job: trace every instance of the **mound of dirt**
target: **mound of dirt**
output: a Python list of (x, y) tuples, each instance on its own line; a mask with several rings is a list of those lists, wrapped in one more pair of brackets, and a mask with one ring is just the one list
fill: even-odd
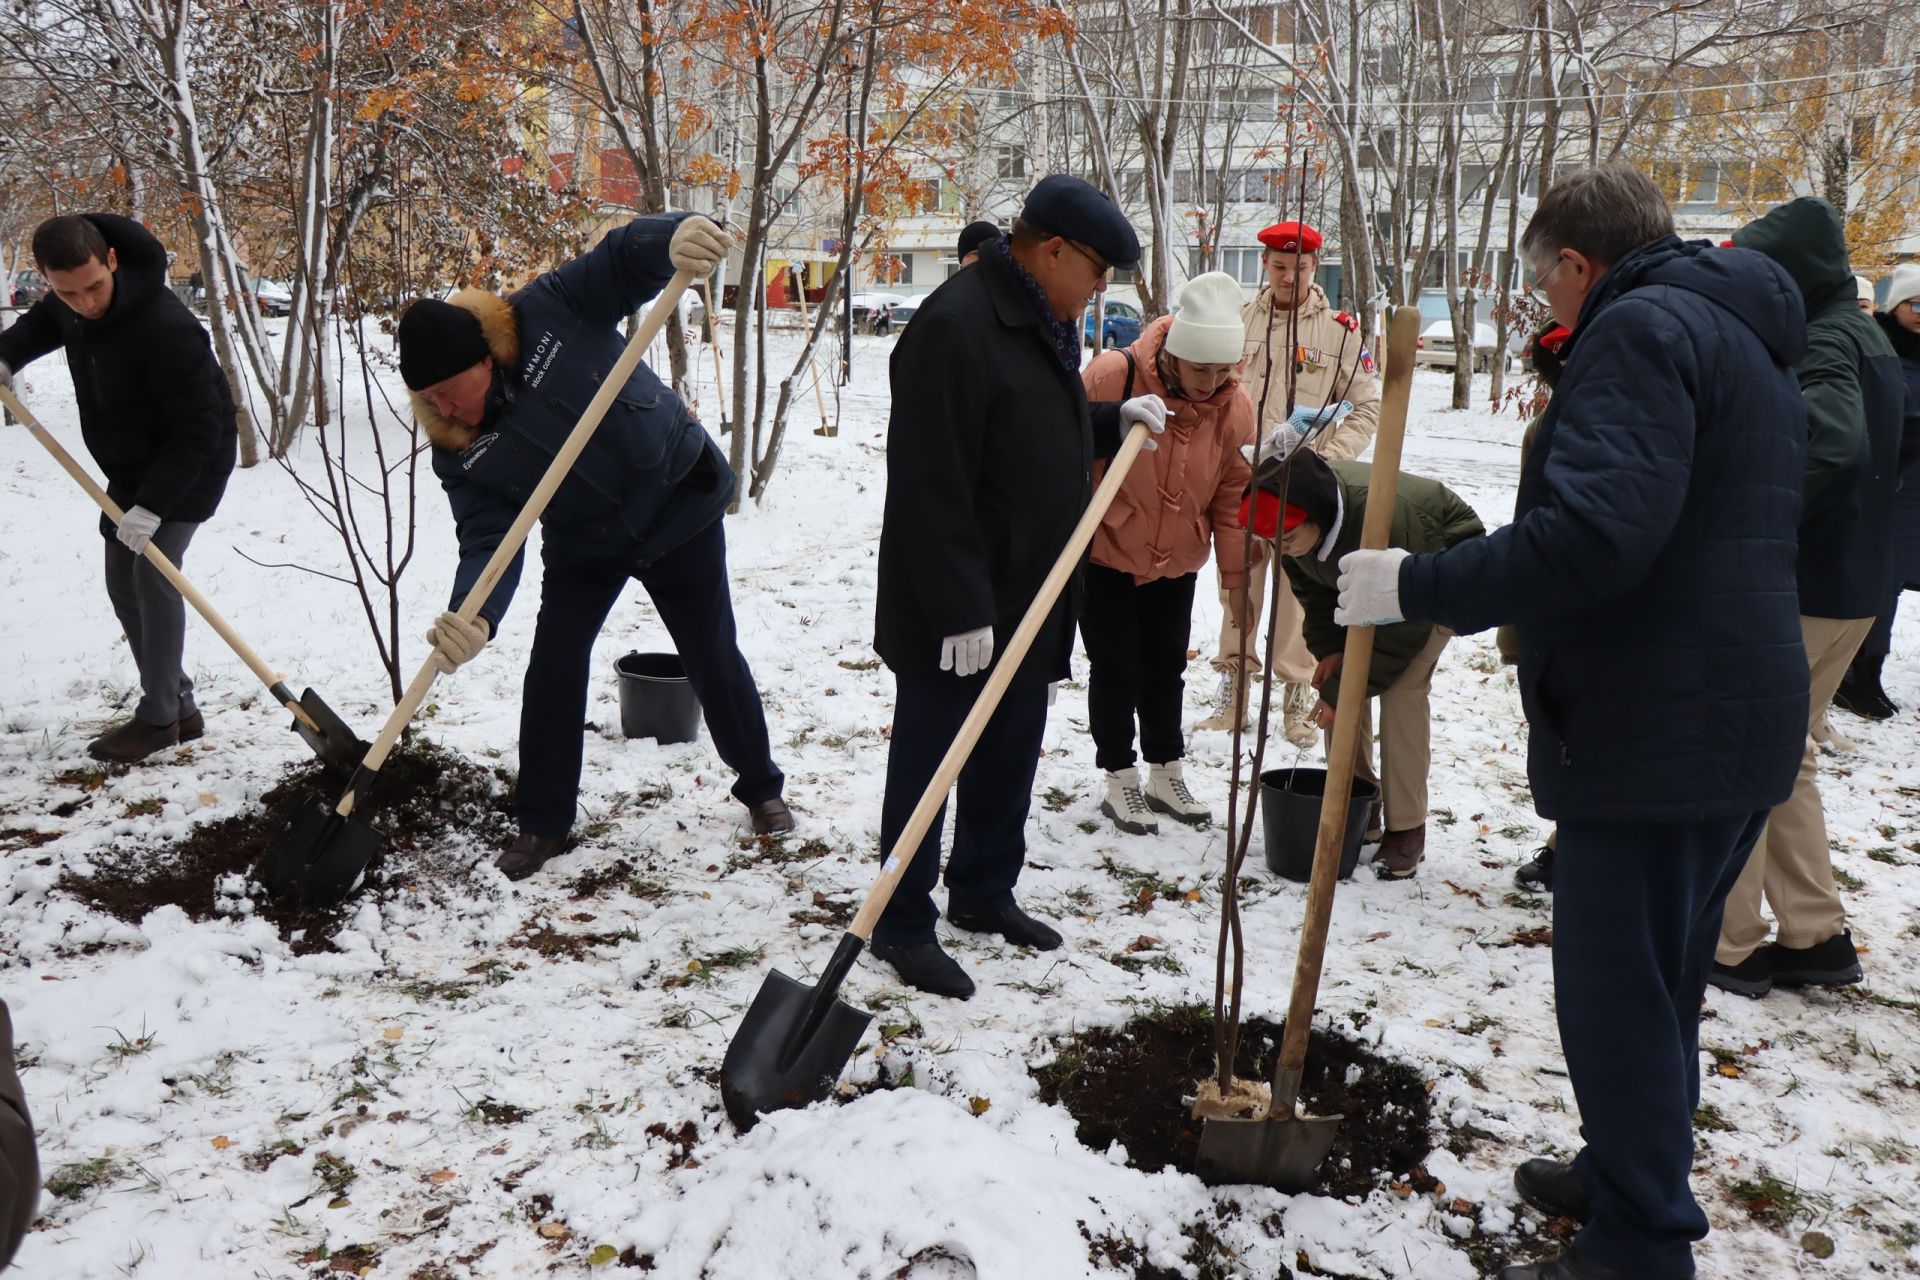
[(326, 950), (360, 894), (425, 883), (457, 883), (467, 875), (472, 858), (446, 856), (452, 843), (498, 845), (510, 839), (516, 829), (507, 800), (512, 777), (504, 770), (486, 768), (429, 742), (417, 740), (397, 748), (388, 758), (369, 797), (356, 813), (388, 837), (369, 865), (361, 888), (343, 903), (323, 909), (271, 902), (252, 882), (240, 889), (233, 877), (245, 877), (297, 809), (316, 800), (328, 806), (337, 801), (344, 784), (317, 761), (289, 767), (279, 782), (249, 811), (196, 827), (185, 839), (167, 845), (123, 847), (96, 859), (93, 875), (65, 874), (57, 887), (105, 912), (134, 924), (160, 905), (176, 905), (197, 921), (247, 910), (275, 924), (297, 954)]
[[(1104, 1152), (1117, 1140), (1125, 1148), (1130, 1166), (1152, 1172), (1169, 1165), (1196, 1173), (1201, 1123), (1189, 1115), (1195, 1083), (1213, 1073), (1211, 1011), (1195, 1005), (1137, 1018), (1120, 1028), (1096, 1028), (1058, 1041), (1055, 1060), (1033, 1070), (1043, 1102), (1060, 1102), (1076, 1118), (1078, 1138), (1093, 1151)], [(1381, 1057), (1357, 1042), (1315, 1029), (1310, 1039), (1301, 1096), (1301, 1107), (1312, 1114), (1345, 1116), (1331, 1153), (1323, 1165), (1320, 1193), (1336, 1197), (1359, 1195), (1409, 1179), (1434, 1146), (1427, 1087), (1413, 1066)], [(1244, 1026), (1235, 1071), (1256, 1081), (1270, 1079), (1281, 1027), (1256, 1018)]]

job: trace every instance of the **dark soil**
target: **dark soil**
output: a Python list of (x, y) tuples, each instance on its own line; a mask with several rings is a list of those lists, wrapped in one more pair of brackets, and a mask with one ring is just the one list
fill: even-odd
[[(99, 859), (93, 875), (64, 874), (58, 887), (97, 908), (134, 924), (159, 906), (177, 905), (196, 921), (231, 915), (231, 897), (223, 903), (217, 887), (224, 876), (248, 873), (297, 809), (312, 801), (331, 806), (338, 799), (342, 784), (317, 761), (290, 768), (253, 810), (197, 827), (182, 841), (154, 846), (119, 848)], [(388, 837), (368, 867), (359, 893), (430, 883), (458, 883), (469, 874), (471, 858), (447, 855), (451, 836), (468, 836), (482, 844), (504, 844), (515, 832), (508, 797), (510, 774), (476, 764), (431, 743), (417, 740), (392, 752), (367, 799), (356, 813)], [(254, 913), (276, 925), (298, 954), (332, 949), (332, 938), (352, 910), (353, 897), (332, 907), (315, 909), (296, 903), (273, 903), (254, 886)]]
[[(1088, 1148), (1102, 1153), (1116, 1140), (1124, 1146), (1131, 1166), (1152, 1172), (1169, 1165), (1195, 1173), (1201, 1125), (1189, 1113), (1195, 1083), (1214, 1071), (1211, 1012), (1191, 1006), (1135, 1019), (1122, 1028), (1097, 1028), (1059, 1041), (1055, 1060), (1034, 1070), (1042, 1101), (1064, 1104), (1077, 1121), (1077, 1135)], [(1310, 1039), (1300, 1105), (1312, 1114), (1345, 1116), (1322, 1172), (1320, 1193), (1335, 1197), (1358, 1196), (1409, 1178), (1434, 1146), (1426, 1085), (1413, 1067), (1380, 1057), (1359, 1043), (1315, 1030)], [(1235, 1072), (1252, 1079), (1269, 1079), (1281, 1028), (1258, 1018), (1244, 1027)]]

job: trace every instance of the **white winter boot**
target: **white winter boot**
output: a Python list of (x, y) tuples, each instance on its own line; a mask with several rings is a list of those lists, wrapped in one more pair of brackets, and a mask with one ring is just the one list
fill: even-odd
[(1211, 811), (1194, 799), (1184, 781), (1182, 761), (1173, 761), (1161, 764), (1149, 764), (1144, 798), (1148, 807), (1185, 825), (1202, 826), (1211, 824)]
[(1101, 811), (1112, 820), (1119, 829), (1130, 834), (1158, 834), (1158, 823), (1141, 791), (1137, 768), (1123, 769), (1106, 773), (1107, 795), (1101, 806)]
[(1319, 700), (1317, 693), (1310, 685), (1287, 683), (1284, 688), (1283, 709), (1283, 734), (1292, 745), (1303, 749), (1311, 747), (1320, 739), (1320, 728), (1312, 721), (1312, 712)]
[(1246, 680), (1232, 673), (1222, 672), (1217, 698), (1221, 707), (1215, 714), (1199, 722), (1195, 727), (1201, 730), (1231, 732), (1234, 726), (1234, 716), (1237, 708), (1242, 727), (1246, 727), (1247, 699)]

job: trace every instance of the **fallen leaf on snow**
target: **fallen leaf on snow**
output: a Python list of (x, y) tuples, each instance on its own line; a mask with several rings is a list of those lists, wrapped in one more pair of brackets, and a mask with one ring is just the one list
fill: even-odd
[(211, 1141), (212, 1147), (217, 1150), (223, 1150), (227, 1149), (233, 1145), (232, 1139), (224, 1135), (214, 1137)]
[(459, 1174), (449, 1169), (441, 1169), (431, 1173), (428, 1180), (435, 1185), (442, 1185), (456, 1179)]
[(552, 1240), (560, 1240), (568, 1238), (571, 1233), (569, 1227), (563, 1223), (553, 1222), (539, 1224), (537, 1230), (539, 1235), (544, 1238)]
[(383, 1032), (384, 1038), (390, 1041), (398, 1040), (402, 1038), (404, 1034), (404, 1028), (398, 1026), (386, 1028)]

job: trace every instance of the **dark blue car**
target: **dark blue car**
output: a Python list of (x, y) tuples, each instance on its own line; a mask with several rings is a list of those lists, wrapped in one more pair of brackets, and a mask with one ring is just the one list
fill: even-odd
[(1090, 308), (1085, 314), (1083, 325), (1083, 336), (1087, 345), (1111, 349), (1129, 346), (1139, 338), (1142, 325), (1141, 312), (1131, 304), (1115, 300), (1103, 300), (1103, 314), (1098, 335), (1096, 336), (1094, 313)]

